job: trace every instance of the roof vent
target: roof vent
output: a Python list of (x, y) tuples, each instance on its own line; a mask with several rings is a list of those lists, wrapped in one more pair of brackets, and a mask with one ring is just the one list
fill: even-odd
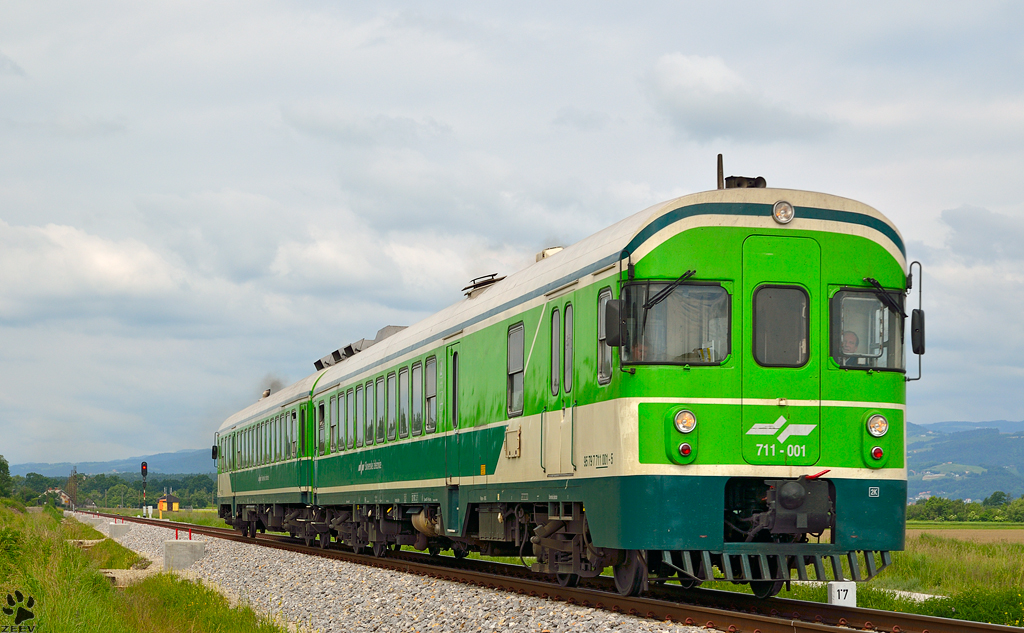
[(368, 348), (378, 342), (404, 329), (407, 326), (387, 326), (378, 331), (376, 338), (372, 341), (364, 338), (344, 346), (332, 352), (328, 355), (314, 362), (315, 369), (319, 371), (339, 363)]
[(467, 297), (473, 298), (488, 287), (506, 278), (505, 276), (497, 277), (497, 273), (492, 273), (471, 280), (470, 284), (462, 289)]
[(535, 261), (538, 262), (551, 256), (565, 249), (561, 246), (552, 246), (544, 249), (536, 254), (536, 258)]
[(725, 189), (738, 188), (766, 188), (766, 179), (760, 176), (755, 178), (739, 176), (730, 176), (725, 179)]

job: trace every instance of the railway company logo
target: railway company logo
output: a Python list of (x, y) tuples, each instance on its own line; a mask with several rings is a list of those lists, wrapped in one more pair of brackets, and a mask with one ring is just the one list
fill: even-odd
[(746, 435), (775, 435), (779, 433), (777, 439), (781, 444), (791, 437), (800, 437), (807, 436), (816, 429), (816, 424), (787, 424), (787, 419), (781, 415), (773, 424), (755, 424), (747, 431)]
[(35, 605), (35, 599), (31, 596), (26, 596), (20, 591), (15, 591), (13, 596), (8, 594), (2, 608), (2, 612), (8, 616), (14, 616), (14, 625), (0, 625), (0, 633), (14, 632), (23, 633), (33, 633), (37, 629), (37, 625), (31, 624), (27, 625), (22, 623), (35, 619), (35, 615), (32, 609)]
[(369, 462), (359, 462), (358, 470), (361, 474), (365, 471), (376, 470), (380, 470), (382, 466), (380, 461), (373, 461)]

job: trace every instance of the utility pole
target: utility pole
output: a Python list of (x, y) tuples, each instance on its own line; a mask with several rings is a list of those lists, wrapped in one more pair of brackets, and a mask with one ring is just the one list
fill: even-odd
[(71, 502), (71, 509), (74, 510), (77, 505), (77, 467), (73, 467), (72, 473), (69, 477), (66, 487), (66, 492)]

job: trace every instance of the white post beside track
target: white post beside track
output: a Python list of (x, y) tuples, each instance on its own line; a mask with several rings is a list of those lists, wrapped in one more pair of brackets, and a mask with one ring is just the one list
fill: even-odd
[(828, 591), (828, 604), (850, 607), (857, 607), (856, 590), (856, 583), (844, 581), (833, 581), (827, 583)]

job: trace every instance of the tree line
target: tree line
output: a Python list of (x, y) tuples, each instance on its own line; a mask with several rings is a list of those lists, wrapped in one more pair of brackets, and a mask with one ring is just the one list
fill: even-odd
[[(59, 489), (68, 492), (72, 487), (77, 497), (77, 506), (82, 507), (94, 504), (99, 507), (118, 508), (141, 508), (143, 491), (142, 480), (140, 474), (106, 474), (92, 475), (76, 474), (73, 483), (70, 475), (66, 477), (48, 477), (35, 473), (11, 477), (7, 460), (0, 454), (0, 498), (14, 498), (27, 505), (56, 505), (61, 502), (55, 493), (46, 493), (51, 489)], [(181, 507), (204, 508), (214, 503), (215, 483), (212, 477), (206, 474), (188, 475), (167, 475), (152, 473), (148, 478), (146, 489), (146, 504), (154, 506), (167, 487), (179, 499)]]
[(960, 499), (948, 499), (940, 497), (932, 497), (918, 501), (907, 508), (907, 520), (1001, 522), (1024, 522), (1024, 496), (1014, 499), (1005, 492), (997, 491), (980, 502), (971, 502)]

